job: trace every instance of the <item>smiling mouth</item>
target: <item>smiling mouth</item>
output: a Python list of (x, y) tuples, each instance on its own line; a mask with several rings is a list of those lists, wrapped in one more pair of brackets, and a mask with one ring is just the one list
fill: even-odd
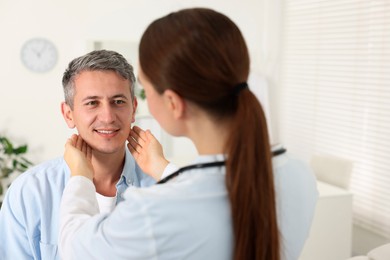
[(113, 134), (119, 131), (120, 130), (98, 130), (96, 129), (95, 131), (100, 134)]

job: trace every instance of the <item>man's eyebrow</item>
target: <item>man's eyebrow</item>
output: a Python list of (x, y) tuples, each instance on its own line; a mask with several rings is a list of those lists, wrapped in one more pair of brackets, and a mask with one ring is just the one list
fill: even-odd
[[(82, 100), (83, 102), (89, 100), (98, 100), (103, 98), (99, 96), (88, 96), (83, 99)], [(117, 94), (109, 98), (112, 99), (119, 98), (123, 98), (127, 100), (128, 100), (128, 97), (126, 95), (122, 94)]]
[(88, 96), (83, 99), (82, 100), (83, 102), (89, 100), (102, 99), (100, 97), (96, 96)]
[(128, 99), (128, 97), (123, 94), (119, 94), (115, 95), (112, 97), (110, 98), (121, 98)]

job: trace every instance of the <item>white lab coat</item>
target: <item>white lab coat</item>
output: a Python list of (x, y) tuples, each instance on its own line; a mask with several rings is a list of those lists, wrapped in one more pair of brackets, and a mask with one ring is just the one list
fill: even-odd
[[(232, 259), (233, 241), (230, 208), (227, 196), (224, 166), (187, 171), (166, 184), (141, 189), (132, 187), (124, 193), (125, 201), (119, 204), (111, 215), (105, 214), (95, 215), (99, 213), (93, 183), (84, 177), (72, 177), (65, 189), (61, 206), (60, 239), (60, 253), (64, 260), (71, 259), (209, 259)], [(282, 259), (290, 260), (297, 259), (309, 232), (314, 210), (317, 194), (314, 177), (301, 162), (289, 159), (287, 155), (281, 155), (274, 159), (278, 217), (282, 243)], [(198, 157), (194, 163), (200, 163), (224, 160), (222, 155)]]

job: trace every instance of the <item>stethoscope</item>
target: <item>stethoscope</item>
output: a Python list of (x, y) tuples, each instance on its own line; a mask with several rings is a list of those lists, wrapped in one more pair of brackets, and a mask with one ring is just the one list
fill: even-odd
[[(195, 164), (187, 166), (181, 168), (164, 178), (157, 182), (156, 184), (162, 184), (167, 182), (173, 178), (177, 177), (177, 176), (186, 171), (193, 170), (191, 169), (196, 169), (207, 168), (224, 166), (226, 161), (214, 161), (216, 162), (203, 163)], [(285, 148), (282, 147), (272, 151), (272, 156), (274, 157), (282, 154), (286, 152)]]

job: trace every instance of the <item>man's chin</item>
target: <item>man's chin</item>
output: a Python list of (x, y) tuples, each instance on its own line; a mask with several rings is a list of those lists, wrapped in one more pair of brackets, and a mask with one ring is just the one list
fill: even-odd
[(125, 145), (121, 145), (123, 146), (111, 147), (93, 146), (92, 148), (94, 153), (105, 154), (109, 155), (121, 152), (123, 152)]

